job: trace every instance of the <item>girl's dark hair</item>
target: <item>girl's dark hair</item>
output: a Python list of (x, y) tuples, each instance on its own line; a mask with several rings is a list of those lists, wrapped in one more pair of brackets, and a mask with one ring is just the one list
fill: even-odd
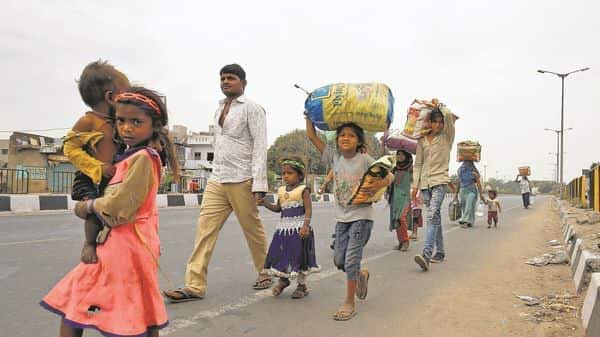
[[(306, 164), (300, 157), (296, 156), (288, 156), (280, 159), (279, 162), (280, 166), (287, 165), (289, 165), (293, 170), (297, 172), (300, 178), (300, 181), (304, 180), (305, 176)], [(290, 160), (298, 162), (304, 165), (305, 169), (303, 170), (298, 167), (294, 165), (287, 164), (283, 163), (287, 160)]]
[(337, 147), (338, 139), (340, 134), (344, 128), (348, 128), (352, 129), (355, 134), (357, 135), (358, 139), (358, 145), (356, 151), (357, 152), (358, 152), (362, 149), (366, 149), (366, 144), (365, 135), (363, 129), (361, 128), (357, 125), (353, 123), (346, 123), (339, 126), (336, 130), (336, 145)]
[(493, 195), (495, 197), (497, 197), (497, 191), (495, 190), (490, 190), (489, 193)]
[(154, 101), (160, 110), (160, 114), (147, 104), (137, 100), (124, 98), (118, 101), (119, 104), (130, 104), (135, 106), (142, 110), (151, 117), (153, 126), (153, 133), (151, 137), (144, 145), (158, 148), (161, 158), (170, 169), (177, 182), (179, 178), (179, 165), (176, 156), (174, 146), (167, 127), (168, 123), (168, 114), (166, 106), (160, 94), (155, 91), (142, 87), (135, 86), (128, 89), (127, 92), (140, 94)]
[(437, 107), (433, 109), (429, 115), (429, 119), (431, 123), (432, 122), (436, 119), (441, 117), (443, 122), (444, 118), (443, 114), (439, 108), (440, 107)]

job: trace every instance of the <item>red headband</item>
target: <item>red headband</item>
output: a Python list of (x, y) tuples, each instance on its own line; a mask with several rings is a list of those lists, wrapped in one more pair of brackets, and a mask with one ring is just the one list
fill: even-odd
[(161, 113), (160, 109), (157, 103), (153, 100), (141, 94), (128, 92), (125, 92), (117, 95), (115, 100), (116, 102), (120, 102), (126, 100), (134, 100), (145, 104), (151, 107), (156, 113), (160, 115)]

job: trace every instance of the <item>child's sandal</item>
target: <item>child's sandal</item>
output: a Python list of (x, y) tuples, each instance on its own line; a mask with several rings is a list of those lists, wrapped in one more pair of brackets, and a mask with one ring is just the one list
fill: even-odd
[(299, 284), (295, 290), (292, 294), (291, 298), (294, 299), (299, 299), (304, 297), (308, 295), (309, 293), (309, 291), (306, 285), (304, 284)]
[(276, 286), (274, 288), (273, 286), (272, 292), (274, 296), (279, 296), (283, 291), (286, 288), (290, 285), (290, 283), (289, 279), (280, 278)]

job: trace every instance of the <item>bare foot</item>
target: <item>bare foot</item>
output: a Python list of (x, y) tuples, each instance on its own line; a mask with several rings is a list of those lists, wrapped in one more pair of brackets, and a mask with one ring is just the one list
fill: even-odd
[(98, 262), (98, 260), (96, 252), (96, 246), (93, 244), (88, 243), (84, 243), (81, 254), (81, 261), (85, 264), (94, 264)]

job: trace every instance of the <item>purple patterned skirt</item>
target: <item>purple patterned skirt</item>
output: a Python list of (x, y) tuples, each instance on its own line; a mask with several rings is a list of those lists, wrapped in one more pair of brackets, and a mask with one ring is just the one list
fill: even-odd
[(320, 269), (316, 262), (315, 248), (314, 243), (314, 234), (311, 228), (309, 236), (303, 239), (299, 236), (299, 230), (295, 229), (293, 230), (276, 230), (269, 248), (265, 264), (265, 269), (271, 274), (275, 276), (289, 278), (295, 278), (298, 273), (308, 274), (312, 272), (318, 272)]

